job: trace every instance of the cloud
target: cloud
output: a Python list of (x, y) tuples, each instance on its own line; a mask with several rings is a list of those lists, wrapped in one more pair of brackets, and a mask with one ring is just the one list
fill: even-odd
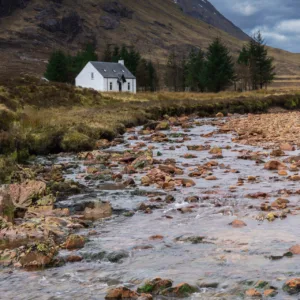
[(295, 19), (291, 20), (286, 20), (279, 22), (275, 28), (277, 31), (291, 33), (300, 33), (300, 19)]
[(242, 29), (248, 34), (251, 35), (256, 31), (260, 29), (268, 45), (275, 47), (284, 49), (292, 52), (296, 52), (300, 53), (300, 45), (299, 41), (300, 31), (300, 20), (299, 16), (300, 6), (300, 0), (221, 0), (210, 0), (211, 3), (226, 17), (236, 25)]
[(245, 16), (250, 16), (257, 12), (257, 8), (251, 4), (250, 3), (242, 4), (241, 5), (240, 3), (233, 6), (233, 10), (237, 12), (238, 13), (240, 13)]

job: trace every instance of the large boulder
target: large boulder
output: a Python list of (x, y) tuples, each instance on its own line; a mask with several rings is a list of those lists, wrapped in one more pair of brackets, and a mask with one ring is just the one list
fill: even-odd
[(53, 241), (49, 240), (49, 241), (41, 243), (36, 243), (32, 245), (28, 246), (23, 256), (21, 256), (20, 261), (19, 261), (23, 268), (39, 268), (46, 267), (52, 264), (57, 253), (57, 249)]
[(32, 180), (28, 180), (20, 184), (11, 184), (9, 187), (9, 193), (11, 200), (15, 207), (20, 208), (27, 208), (32, 204), (34, 200), (38, 200), (40, 198), (45, 195), (46, 190), (46, 186), (45, 182)]
[(109, 202), (99, 202), (101, 201), (94, 203), (92, 208), (88, 207), (85, 208), (84, 215), (85, 219), (92, 220), (96, 220), (109, 217), (112, 215), (112, 208)]
[(300, 278), (293, 278), (291, 279), (286, 281), (283, 287), (283, 290), (287, 292), (287, 293), (291, 295), (298, 294), (300, 293)]

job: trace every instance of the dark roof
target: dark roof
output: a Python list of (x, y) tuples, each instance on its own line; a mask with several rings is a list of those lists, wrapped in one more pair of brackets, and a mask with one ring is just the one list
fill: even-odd
[(123, 65), (119, 63), (101, 62), (90, 62), (98, 71), (104, 78), (119, 78), (121, 74), (125, 76), (125, 79), (135, 79), (136, 77)]

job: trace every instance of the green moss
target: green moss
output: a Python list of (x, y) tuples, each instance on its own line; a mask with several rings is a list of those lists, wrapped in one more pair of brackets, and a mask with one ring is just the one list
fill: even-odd
[(76, 152), (93, 149), (94, 145), (94, 141), (86, 135), (74, 130), (70, 130), (72, 131), (67, 132), (64, 136), (61, 143), (61, 147), (64, 151), (69, 152)]
[(180, 295), (185, 295), (183, 296), (189, 295), (198, 291), (197, 290), (195, 287), (191, 286), (188, 284), (182, 284), (184, 285), (180, 286), (179, 291)]
[(137, 289), (138, 293), (151, 293), (153, 291), (154, 287), (154, 286), (148, 283), (145, 284), (145, 285), (139, 288), (138, 287), (138, 291)]
[(255, 288), (260, 289), (262, 289), (269, 285), (270, 284), (266, 281), (259, 281), (258, 283), (257, 281)]

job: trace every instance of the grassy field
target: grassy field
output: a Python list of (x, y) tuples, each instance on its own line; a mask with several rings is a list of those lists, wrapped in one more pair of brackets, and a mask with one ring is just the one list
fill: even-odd
[(14, 161), (22, 161), (33, 155), (63, 152), (76, 152), (95, 148), (101, 139), (111, 139), (123, 132), (129, 127), (144, 124), (151, 120), (157, 120), (163, 118), (166, 114), (171, 116), (178, 115), (196, 113), (200, 116), (210, 116), (219, 112), (228, 113), (247, 113), (264, 112), (274, 105), (290, 109), (300, 108), (300, 92), (288, 90), (266, 90), (242, 93), (234, 92), (225, 92), (217, 94), (199, 93), (140, 93), (136, 94), (102, 93), (86, 89), (80, 89), (64, 84), (49, 83), (28, 77), (8, 82), (0, 88), (0, 156), (0, 180), (5, 181), (9, 172), (8, 167), (13, 166)]

